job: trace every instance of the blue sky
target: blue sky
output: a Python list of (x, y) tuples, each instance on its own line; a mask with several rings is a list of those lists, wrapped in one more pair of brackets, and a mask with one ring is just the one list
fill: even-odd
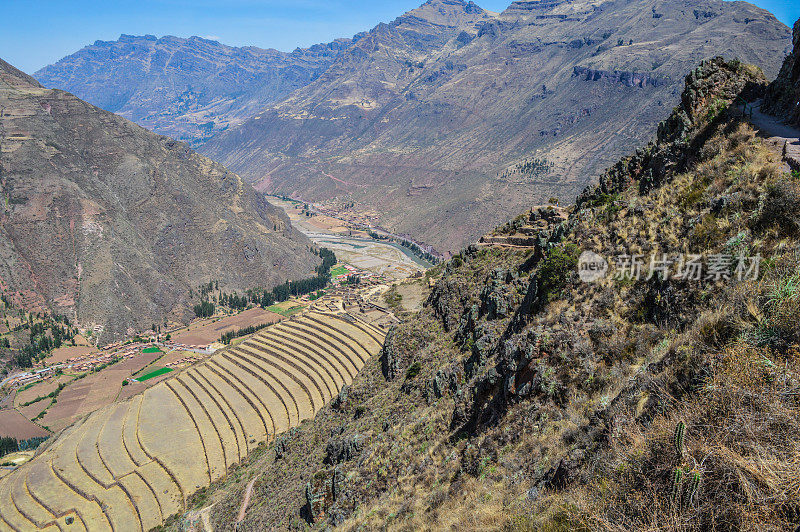
[[(146, 34), (187, 36), (196, 35), (212, 38), (229, 45), (251, 45), (288, 51), (320, 42), (327, 42), (337, 37), (348, 37), (360, 31), (367, 30), (382, 21), (389, 21), (404, 12), (419, 6), (424, 0), (121, 0), (0, 0), (0, 16), (3, 20), (0, 36), (0, 57), (25, 71), (30, 73), (97, 40), (116, 40), (121, 33), (140, 35)], [(788, 26), (800, 16), (800, 3), (796, 0), (754, 0), (755, 4), (771, 11)], [(476, 0), (482, 8), (501, 12), (512, 0)]]

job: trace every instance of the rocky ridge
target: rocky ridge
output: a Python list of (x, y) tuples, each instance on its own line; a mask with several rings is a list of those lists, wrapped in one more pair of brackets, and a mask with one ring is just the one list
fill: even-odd
[(800, 126), (800, 20), (794, 24), (793, 35), (793, 50), (783, 65), (777, 77), (768, 90), (764, 103), (763, 110), (778, 116), (791, 124)]
[[(588, 188), (565, 218), (537, 208), (498, 228), (496, 235), (513, 234), (524, 225), (541, 227), (532, 248), (472, 244), (430, 274), (436, 281), (421, 312), (391, 329), (380, 356), (368, 362), (342, 398), (280, 441), (281, 446), (256, 453), (237, 478), (221, 482), (211, 514), (215, 528), (230, 527), (246, 482), (254, 481), (254, 501), (238, 528), (368, 528), (641, 529), (673, 523), (682, 529), (797, 527), (794, 448), (800, 437), (794, 394), (800, 384), (796, 351), (800, 336), (794, 291), (783, 289), (796, 278), (796, 257), (800, 250), (800, 187), (780, 169), (780, 155), (758, 137), (733, 102), (763, 96), (768, 84), (758, 68), (718, 58), (703, 62), (685, 78), (685, 88), (673, 113), (659, 124), (655, 141), (608, 169), (599, 186)], [(684, 279), (607, 277), (593, 284), (579, 281), (577, 269), (581, 250), (591, 250), (610, 259), (616, 254), (759, 254), (767, 259), (759, 279), (724, 278), (696, 282)], [(770, 457), (770, 475), (763, 475), (764, 456)], [(209, 500), (206, 493), (195, 501), (200, 508)]]

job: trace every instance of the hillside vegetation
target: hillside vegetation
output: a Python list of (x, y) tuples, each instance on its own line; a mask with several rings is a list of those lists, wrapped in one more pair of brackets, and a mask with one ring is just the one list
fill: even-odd
[[(553, 220), (528, 248), (470, 246), (432, 273), (438, 278), (421, 312), (391, 330), (380, 356), (369, 360), (355, 380), (311, 420), (253, 454), (248, 463), (194, 500), (197, 509), (211, 506), (211, 520), (217, 530), (252, 530), (342, 526), (345, 530), (490, 529), (522, 530), (735, 529), (786, 530), (800, 523), (799, 329), (800, 295), (800, 177), (786, 171), (780, 157), (759, 139), (733, 102), (762, 95), (768, 85), (758, 69), (720, 59), (704, 62), (687, 77), (680, 103), (659, 128), (656, 140), (606, 171), (599, 186), (585, 191), (564, 221)], [(578, 254), (589, 249), (611, 261), (617, 254), (691, 254), (763, 257), (757, 274), (737, 270), (738, 258), (718, 270), (718, 281), (606, 277), (592, 284), (578, 280)], [(236, 525), (247, 484), (253, 491), (243, 521)]]

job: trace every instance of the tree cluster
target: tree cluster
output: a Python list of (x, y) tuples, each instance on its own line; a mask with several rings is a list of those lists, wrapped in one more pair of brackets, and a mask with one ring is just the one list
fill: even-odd
[(202, 302), (194, 306), (194, 312), (199, 317), (208, 317), (213, 315), (215, 311), (215, 304), (235, 310), (242, 310), (251, 305), (258, 305), (265, 308), (279, 302), (285, 301), (294, 296), (302, 296), (325, 288), (330, 281), (330, 270), (337, 262), (334, 252), (325, 247), (313, 252), (322, 258), (322, 263), (316, 269), (316, 275), (309, 278), (285, 282), (270, 289), (249, 289), (243, 294), (234, 293), (228, 294), (223, 292), (217, 297), (209, 298), (210, 294), (214, 289), (218, 290), (219, 284), (215, 280), (199, 287), (199, 293)]

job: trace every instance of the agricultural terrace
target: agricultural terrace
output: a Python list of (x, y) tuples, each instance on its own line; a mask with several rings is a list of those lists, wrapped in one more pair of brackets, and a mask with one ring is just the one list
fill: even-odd
[(150, 530), (175, 513), (185, 512), (187, 497), (221, 477), (258, 445), (309, 418), (353, 379), (365, 362), (380, 351), (386, 333), (364, 319), (343, 311), (326, 311), (321, 303), (305, 313), (259, 331), (234, 347), (225, 349), (186, 369), (173, 371), (159, 382), (127, 400), (110, 404), (69, 426), (35, 458), (0, 478), (0, 528), (22, 531), (39, 529), (84, 530)]

